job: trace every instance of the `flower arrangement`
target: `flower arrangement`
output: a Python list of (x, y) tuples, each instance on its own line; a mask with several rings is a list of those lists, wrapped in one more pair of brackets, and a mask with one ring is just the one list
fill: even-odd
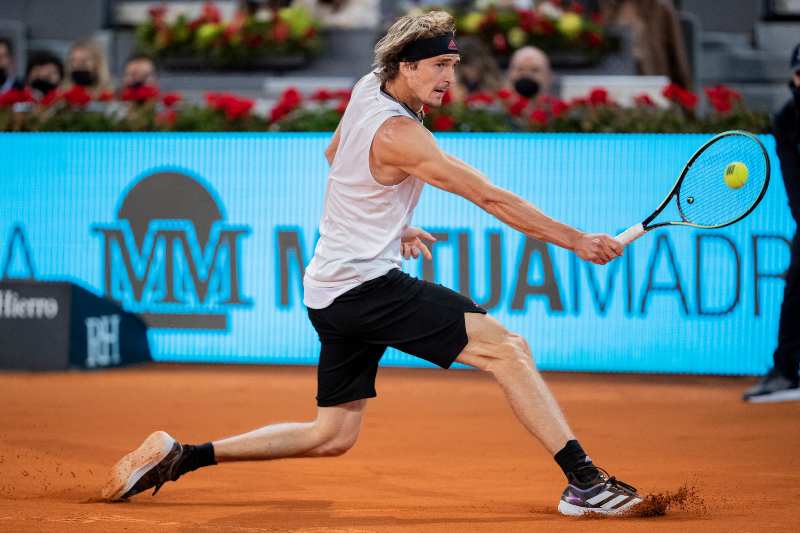
[(200, 15), (192, 20), (182, 12), (171, 18), (165, 5), (159, 5), (149, 8), (149, 19), (136, 28), (136, 36), (139, 50), (162, 60), (169, 66), (211, 66), (217, 68), (289, 67), (303, 64), (320, 49), (319, 24), (306, 9), (299, 7), (290, 7), (279, 9), (260, 9), (253, 13), (246, 11), (237, 11), (232, 20), (223, 21), (219, 9), (210, 1), (204, 4)]
[[(202, 104), (186, 103), (179, 93), (161, 93), (155, 86), (124, 89), (121, 93), (91, 94), (81, 87), (74, 87), (66, 91), (54, 91), (39, 99), (28, 90), (11, 91), (0, 96), (0, 131), (333, 131), (347, 108), (351, 91), (319, 89), (306, 96), (295, 88), (287, 88), (269, 111), (256, 112), (256, 101), (229, 93), (207, 93)], [(462, 102), (455, 102), (446, 94), (441, 107), (426, 110), (425, 125), (433, 131), (454, 132), (591, 132), (690, 133), (742, 129), (757, 133), (769, 132), (770, 122), (768, 114), (747, 110), (739, 93), (724, 86), (711, 87), (704, 90), (709, 110), (704, 116), (697, 113), (700, 97), (675, 85), (667, 85), (661, 93), (669, 105), (660, 108), (647, 93), (637, 96), (633, 107), (623, 107), (617, 104), (605, 88), (596, 88), (584, 97), (567, 101), (545, 95), (530, 101), (505, 88), (493, 93), (475, 93)]]
[(710, 111), (702, 116), (696, 112), (700, 99), (697, 95), (671, 83), (663, 89), (662, 94), (669, 104), (660, 108), (647, 93), (636, 96), (632, 107), (623, 107), (616, 103), (605, 88), (594, 88), (587, 96), (567, 101), (545, 95), (532, 101), (516, 95), (506, 88), (493, 93), (479, 93), (471, 95), (466, 101), (458, 103), (449, 101), (437, 109), (431, 109), (425, 121), (433, 131), (521, 131), (544, 132), (601, 132), (688, 133), (715, 132), (733, 129), (740, 129), (761, 133), (770, 131), (770, 119), (768, 113), (750, 111), (745, 107), (740, 95), (731, 89), (721, 86), (706, 89), (705, 93), (710, 105)]
[(517, 49), (530, 45), (540, 48), (550, 55), (555, 63), (593, 63), (598, 61), (608, 52), (618, 46), (617, 40), (608, 35), (599, 14), (585, 15), (582, 4), (572, 1), (551, 0), (538, 3), (534, 9), (500, 8), (490, 3), (486, 8), (465, 13), (457, 17), (457, 28), (460, 35), (474, 35), (480, 37), (494, 54), (504, 61)]

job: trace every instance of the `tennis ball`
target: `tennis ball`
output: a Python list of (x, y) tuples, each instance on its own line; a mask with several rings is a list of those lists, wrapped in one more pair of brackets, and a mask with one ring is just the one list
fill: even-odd
[(740, 188), (747, 182), (749, 174), (747, 166), (741, 162), (733, 162), (726, 167), (724, 173), (724, 180), (727, 186), (734, 189)]

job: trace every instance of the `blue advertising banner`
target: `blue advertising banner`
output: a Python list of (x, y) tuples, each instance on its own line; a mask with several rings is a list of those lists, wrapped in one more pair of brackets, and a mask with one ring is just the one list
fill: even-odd
[[(328, 170), (323, 153), (329, 134), (2, 134), (0, 142), (0, 275), (71, 281), (115, 300), (147, 320), (153, 357), (157, 361), (316, 364), (318, 341), (302, 305), (302, 272), (313, 251)], [(409, 273), (442, 283), (470, 296), (506, 325), (528, 338), (540, 368), (554, 370), (758, 374), (770, 366), (793, 227), (771, 136), (761, 137), (772, 157), (772, 183), (761, 205), (743, 222), (714, 232), (680, 228), (654, 231), (632, 244), (623, 257), (603, 267), (586, 264), (565, 250), (524, 237), (466, 201), (428, 186), (424, 191), (413, 222), (437, 235), (433, 261), (410, 261), (404, 267)], [(692, 153), (710, 136), (705, 135), (557, 134), (455, 134), (436, 136), (441, 146), (555, 218), (588, 231), (615, 233), (643, 219), (663, 197)], [(388, 351), (383, 364), (419, 366), (427, 364), (397, 351)]]

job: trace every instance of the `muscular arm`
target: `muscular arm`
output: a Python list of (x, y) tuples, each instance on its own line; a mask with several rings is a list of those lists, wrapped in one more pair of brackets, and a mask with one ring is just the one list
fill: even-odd
[(405, 173), (413, 175), (434, 186), (461, 196), (477, 205), (506, 224), (528, 236), (575, 251), (582, 258), (599, 263), (604, 263), (621, 254), (622, 247), (609, 236), (596, 234), (590, 235), (550, 218), (534, 206), (517, 195), (493, 184), (480, 172), (462, 161), (441, 151), (429, 133), (417, 123), (407, 118), (396, 117), (386, 121), (378, 131), (373, 141), (373, 154), (383, 166), (399, 168)]

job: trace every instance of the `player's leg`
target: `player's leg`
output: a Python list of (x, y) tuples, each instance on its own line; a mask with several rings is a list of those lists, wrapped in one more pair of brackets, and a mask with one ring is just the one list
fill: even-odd
[(468, 342), (455, 360), (491, 373), (502, 388), (515, 414), (530, 433), (539, 439), (565, 473), (569, 484), (562, 495), (558, 508), (562, 514), (577, 515), (588, 513), (618, 514), (629, 509), (642, 501), (635, 488), (611, 477), (594, 465), (574, 436), (555, 399), (536, 368), (529, 345), (523, 337), (510, 331), (495, 319), (487, 315), (466, 313), (464, 319)]
[(529, 345), (523, 337), (511, 332), (491, 316), (473, 313), (466, 313), (464, 318), (468, 339), (468, 344), (457, 358), (458, 362), (472, 366), (491, 373), (503, 390), (515, 414), (528, 431), (540, 440), (552, 455), (561, 450), (574, 436), (551, 392), (536, 369)]
[(796, 326), (800, 320), (800, 232), (796, 232), (791, 245), (791, 261), (786, 275), (783, 298), (780, 311), (777, 346), (773, 355), (774, 364), (767, 374), (760, 379), (758, 383), (746, 390), (743, 396), (743, 400), (756, 403), (800, 400), (800, 379), (797, 374), (800, 363), (800, 329)]
[[(182, 445), (164, 431), (154, 432), (135, 450), (127, 455), (112, 467), (108, 481), (102, 492), (104, 498), (111, 500), (124, 499), (155, 486), (157, 491), (164, 482), (176, 480), (185, 473), (220, 462), (258, 460), (270, 460), (295, 457), (320, 457), (341, 455), (354, 445), (359, 432), (366, 399), (375, 396), (375, 380), (379, 361), (386, 346), (323, 334), (318, 371), (317, 418), (311, 422), (273, 424), (242, 434), (199, 445)], [(313, 314), (315, 326), (325, 318)]]
[(298, 457), (321, 457), (342, 455), (355, 444), (359, 432), (366, 398), (334, 406), (319, 407), (316, 420), (305, 423), (282, 423), (270, 425), (239, 435), (200, 445), (187, 445), (178, 443), (173, 437), (162, 431), (154, 432), (135, 450), (126, 455), (112, 467), (108, 480), (102, 491), (103, 498), (110, 500), (124, 499), (152, 488), (158, 491), (163, 483), (176, 480), (184, 474), (202, 467), (230, 461), (265, 460)]
[(217, 462), (259, 460), (270, 460), (295, 457), (317, 457), (342, 455), (355, 444), (360, 430), (363, 413), (367, 400), (362, 399), (331, 407), (319, 407), (317, 417), (313, 422), (297, 423), (282, 423), (270, 425), (239, 435), (212, 442)]

